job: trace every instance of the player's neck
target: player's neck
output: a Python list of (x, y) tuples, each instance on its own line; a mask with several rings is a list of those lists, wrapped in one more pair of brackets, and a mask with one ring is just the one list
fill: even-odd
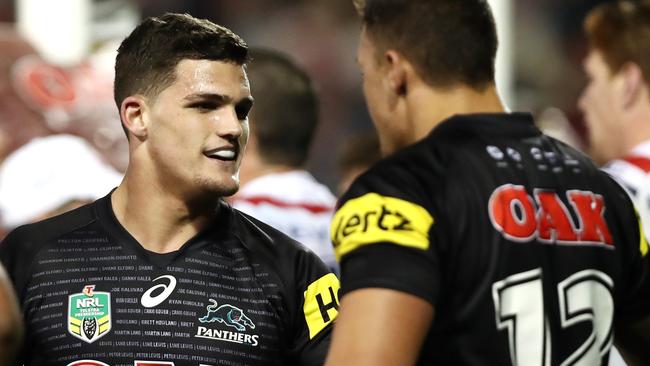
[(458, 87), (451, 89), (440, 90), (427, 87), (422, 87), (414, 89), (409, 99), (409, 118), (414, 129), (414, 141), (417, 141), (427, 136), (438, 124), (454, 115), (463, 114), (492, 113), (504, 113), (505, 109), (497, 93), (495, 85), (491, 85), (483, 91), (479, 91), (466, 87)]
[(118, 221), (145, 249), (159, 253), (167, 253), (175, 251), (206, 227), (212, 218), (215, 206), (212, 202), (204, 203), (202, 207), (198, 207), (170, 194), (149, 185), (145, 186), (132, 177), (128, 173), (119, 187), (112, 193), (111, 200), (113, 210)]
[(300, 169), (302, 168), (283, 164), (270, 164), (264, 161), (257, 151), (247, 151), (247, 154), (240, 170), (240, 179), (242, 187), (252, 180), (269, 174), (284, 173)]
[[(650, 103), (643, 102), (643, 103), (626, 112), (626, 115), (621, 118), (622, 121), (621, 132), (623, 132), (622, 151), (622, 155), (629, 155), (635, 147), (649, 140), (650, 140)], [(645, 97), (648, 97), (646, 93)]]

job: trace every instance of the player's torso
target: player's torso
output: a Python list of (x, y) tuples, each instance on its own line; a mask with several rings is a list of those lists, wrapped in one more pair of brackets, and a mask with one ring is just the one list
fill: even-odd
[(582, 156), (560, 144), (546, 138), (514, 133), (494, 136), (488, 134), (448, 141), (449, 148), (431, 148), (437, 156), (431, 158), (441, 164), (446, 176), (444, 194), (437, 193), (432, 196), (433, 205), (444, 208), (444, 215), (436, 218), (433, 235), (440, 235), (434, 241), (443, 243), (441, 266), (443, 288), (436, 306), (436, 319), (422, 353), (421, 364), (508, 365), (558, 365), (562, 364), (599, 365), (611, 345), (614, 310), (615, 284), (620, 281), (621, 263), (616, 247), (622, 236), (611, 215), (617, 211), (616, 203), (603, 198), (611, 192), (592, 166), (586, 165)]
[(231, 238), (215, 245), (205, 244), (185, 252), (165, 266), (156, 266), (144, 258), (141, 253), (114, 240), (98, 227), (91, 227), (85, 231), (63, 236), (38, 254), (33, 263), (26, 289), (22, 297), (28, 331), (26, 359), (28, 365), (100, 365), (104, 363), (112, 366), (181, 365), (255, 365), (282, 364), (282, 336), (286, 330), (280, 320), (283, 312), (280, 289), (272, 274), (248, 260), (245, 251)]

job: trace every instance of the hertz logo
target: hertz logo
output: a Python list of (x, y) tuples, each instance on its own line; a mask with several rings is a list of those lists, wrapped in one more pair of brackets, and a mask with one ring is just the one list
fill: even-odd
[(330, 273), (323, 276), (310, 284), (304, 294), (305, 300), (303, 310), (309, 330), (309, 337), (312, 339), (338, 316), (338, 310), (339, 306), (338, 293), (340, 289), (340, 284), (336, 275)]
[(339, 260), (345, 255), (361, 246), (376, 243), (388, 243), (425, 250), (429, 247), (429, 230), (434, 221), (432, 217), (426, 209), (414, 203), (393, 197), (387, 197), (374, 193), (370, 193), (348, 201), (335, 213), (331, 229), (331, 239), (334, 245), (336, 255)]

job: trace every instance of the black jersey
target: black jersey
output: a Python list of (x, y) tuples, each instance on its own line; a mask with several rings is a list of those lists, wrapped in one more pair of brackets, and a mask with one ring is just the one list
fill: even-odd
[(439, 125), (425, 139), (380, 161), (357, 180), (341, 200), (332, 224), (332, 239), (341, 264), (342, 295), (359, 288), (380, 287), (413, 294), (433, 304), (436, 315), (421, 351), (419, 365), (546, 365), (573, 364), (596, 365), (606, 362), (611, 344), (614, 320), (632, 319), (650, 311), (646, 293), (649, 285), (647, 273), (647, 244), (639, 234), (639, 222), (625, 192), (578, 151), (540, 133), (529, 114), (485, 114), (453, 117)]
[(8, 271), (17, 291), (26, 322), (26, 347), (23, 359), (25, 365), (117, 366), (222, 365), (322, 365), (329, 344), (331, 322), (337, 315), (338, 280), (315, 255), (278, 231), (222, 203), (212, 226), (189, 241), (177, 252), (162, 254), (146, 251), (115, 219), (108, 196), (91, 204), (54, 218), (15, 229), (0, 246), (0, 257)]

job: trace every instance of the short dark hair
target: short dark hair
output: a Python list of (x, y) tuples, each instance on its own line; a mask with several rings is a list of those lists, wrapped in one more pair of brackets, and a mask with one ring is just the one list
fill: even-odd
[(381, 54), (388, 49), (394, 49), (403, 54), (414, 66), (419, 75), (431, 86), (443, 88), (463, 84), (481, 91), (494, 82), (495, 59), (498, 43), (495, 22), (489, 5), (486, 0), (353, 0), (364, 24), (367, 33)]
[(318, 102), (316, 93), (309, 76), (288, 57), (276, 51), (265, 49), (251, 49), (252, 62), (246, 67), (251, 87), (251, 93), (255, 99), (255, 103), (251, 113), (251, 133), (255, 136), (261, 157), (264, 162), (272, 164), (281, 164), (297, 167), (305, 164), (318, 121)]
[(129, 96), (140, 93), (153, 99), (163, 90), (176, 80), (175, 68), (182, 59), (227, 61), (242, 65), (248, 61), (248, 48), (243, 39), (228, 29), (204, 19), (198, 19), (186, 14), (167, 13), (159, 17), (150, 17), (141, 22), (119, 46), (115, 66), (114, 98), (119, 110), (123, 100)]
[(650, 1), (621, 1), (604, 3), (591, 10), (585, 21), (585, 29), (591, 48), (600, 51), (610, 70), (615, 73), (619, 71), (625, 63), (632, 62), (640, 67), (647, 81), (650, 76)]

